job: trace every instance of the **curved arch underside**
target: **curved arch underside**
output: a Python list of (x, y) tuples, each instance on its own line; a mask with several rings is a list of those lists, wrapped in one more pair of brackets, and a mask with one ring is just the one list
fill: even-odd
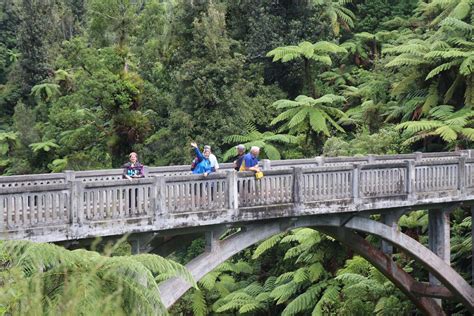
[[(301, 227), (314, 227), (342, 242), (368, 260), (408, 296), (411, 301), (423, 312), (430, 315), (444, 315), (443, 311), (433, 299), (419, 296), (413, 293), (411, 287), (418, 282), (394, 263), (391, 259), (352, 231), (358, 231), (375, 235), (383, 239), (409, 254), (418, 261), (431, 273), (437, 277), (446, 288), (467, 307), (470, 312), (474, 314), (474, 290), (459, 274), (440, 258), (428, 249), (413, 239), (394, 228), (373, 220), (361, 217), (354, 217), (344, 221), (341, 217), (328, 215), (329, 216), (311, 216), (294, 219), (289, 223), (289, 219), (256, 224), (247, 225), (245, 230), (227, 239), (221, 241), (216, 238), (212, 239), (210, 251), (204, 253), (194, 259), (186, 265), (195, 279), (199, 280), (223, 262), (239, 252), (254, 244), (286, 230)], [(171, 307), (191, 286), (180, 279), (171, 279), (159, 286), (163, 302), (166, 307)]]

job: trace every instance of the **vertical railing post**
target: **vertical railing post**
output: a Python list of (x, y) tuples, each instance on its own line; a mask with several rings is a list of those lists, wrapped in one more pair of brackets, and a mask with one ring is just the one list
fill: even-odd
[(318, 167), (324, 166), (324, 157), (320, 156), (318, 156), (314, 159), (316, 160), (316, 165), (317, 163)]
[(471, 159), (474, 158), (474, 150), (472, 149), (467, 149), (469, 150), (465, 150), (466, 154), (466, 157)]
[(153, 182), (151, 188), (151, 197), (150, 195), (151, 200), (150, 202), (152, 214), (153, 214), (153, 220), (156, 222), (158, 218), (158, 213), (159, 206), (158, 193), (159, 179), (157, 176), (153, 176)]
[(360, 164), (353, 164), (352, 181), (352, 193), (353, 203), (356, 204), (360, 203), (360, 172), (361, 168)]
[(69, 181), (70, 187), (70, 206), (69, 210), (70, 218), (70, 222), (72, 225), (77, 224), (80, 226), (83, 224), (84, 220), (83, 196), (83, 182), (79, 180)]
[(466, 167), (465, 162), (466, 164), (466, 157), (464, 156), (462, 156), (458, 158), (458, 193), (462, 195), (466, 192)]
[(423, 157), (423, 153), (421, 152), (415, 152), (415, 160), (417, 161), (421, 161)]
[(227, 182), (228, 191), (227, 202), (228, 202), (227, 206), (229, 210), (234, 210), (238, 209), (238, 199), (237, 178), (237, 173), (233, 170), (229, 170), (231, 171), (227, 171), (226, 184)]
[(294, 167), (293, 170), (293, 202), (295, 206), (295, 210), (301, 210), (304, 202), (304, 195), (303, 174), (303, 169), (300, 167)]
[(75, 179), (75, 172), (72, 170), (65, 170), (64, 173), (65, 175), (65, 179), (66, 183), (72, 181), (76, 180)]
[(226, 183), (228, 190), (227, 195), (227, 199), (228, 217), (229, 221), (233, 221), (238, 217), (239, 199), (238, 184), (237, 173), (235, 170), (227, 171)]
[(163, 176), (155, 176), (155, 178), (154, 185), (156, 189), (155, 210), (155, 222), (159, 222), (160, 218), (161, 220), (167, 212), (166, 205), (166, 178)]
[(416, 190), (416, 184), (415, 179), (416, 181), (416, 176), (415, 161), (411, 160), (407, 161), (407, 172), (406, 187), (406, 191), (408, 198), (408, 200), (413, 200), (415, 196)]
[(367, 156), (367, 160), (369, 164), (372, 163), (376, 162), (375, 161), (375, 156), (372, 154), (368, 154)]
[(149, 166), (143, 166), (143, 172), (145, 177), (148, 177), (149, 175)]
[(263, 159), (262, 162), (262, 168), (265, 172), (265, 170), (270, 170), (271, 168), (271, 160), (267, 159)]

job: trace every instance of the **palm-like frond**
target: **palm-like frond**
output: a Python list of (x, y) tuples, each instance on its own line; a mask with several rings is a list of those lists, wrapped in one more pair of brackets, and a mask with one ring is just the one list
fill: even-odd
[(302, 294), (289, 303), (282, 313), (282, 316), (296, 315), (299, 313), (312, 309), (314, 307), (314, 303), (319, 296), (319, 295), (324, 288), (322, 283), (318, 284), (315, 284), (310, 287)]
[[(13, 274), (18, 281), (11, 284), (10, 290), (23, 294), (26, 300), (17, 300), (7, 308), (14, 314), (33, 302), (29, 299), (33, 297), (41, 298), (42, 304), (32, 305), (28, 307), (35, 314), (34, 310), (48, 311), (53, 314), (68, 306), (80, 314), (93, 314), (105, 312), (111, 308), (118, 314), (168, 314), (161, 301), (156, 280), (162, 273), (171, 277), (177, 276), (182, 277), (195, 286), (195, 282), (183, 266), (155, 255), (149, 255), (110, 257), (102, 256), (97, 253), (84, 250), (69, 251), (56, 245), (35, 243), (24, 241), (0, 241), (0, 253), (3, 258), (8, 258), (7, 273), (16, 269), (17, 274)], [(0, 287), (0, 295), (5, 294)], [(42, 285), (36, 288), (35, 284)]]
[(285, 233), (281, 233), (273, 236), (259, 244), (257, 248), (255, 250), (252, 256), (253, 259), (258, 259), (261, 255), (269, 250), (279, 243), (279, 241), (283, 238), (284, 234)]
[(435, 119), (431, 120), (426, 119), (419, 121), (414, 121), (399, 123), (396, 128), (401, 130), (405, 130), (409, 137), (405, 140), (404, 144), (410, 144), (419, 140), (432, 136), (439, 136), (444, 141), (448, 143), (455, 143), (461, 135), (465, 135), (467, 139), (471, 139), (470, 127), (466, 125), (471, 123), (474, 116), (474, 111), (466, 108), (455, 112), (453, 107), (448, 105), (441, 105), (430, 110), (429, 115)]
[[(290, 101), (293, 107), (281, 113), (271, 122), (272, 126), (281, 122), (286, 122), (285, 129), (297, 129), (306, 128), (303, 126), (307, 126), (312, 130), (319, 133), (320, 132), (328, 136), (330, 135), (328, 124), (332, 125), (333, 127), (342, 132), (345, 132), (342, 128), (333, 118), (346, 117), (345, 113), (333, 106), (345, 101), (344, 97), (331, 94), (327, 94), (319, 98), (315, 99), (308, 96), (302, 95), (297, 96), (294, 101), (286, 100), (281, 100), (274, 103), (273, 105), (285, 104), (286, 101)], [(298, 104), (297, 108), (294, 104)]]
[(347, 53), (346, 49), (334, 43), (329, 42), (325, 41), (321, 41), (314, 44), (305, 41), (296, 46), (292, 45), (292, 46), (277, 47), (266, 54), (267, 57), (273, 57), (274, 62), (278, 61), (285, 62), (292, 61), (299, 58), (304, 58), (308, 60), (313, 60), (321, 63), (327, 65), (331, 65), (332, 62), (329, 54)]

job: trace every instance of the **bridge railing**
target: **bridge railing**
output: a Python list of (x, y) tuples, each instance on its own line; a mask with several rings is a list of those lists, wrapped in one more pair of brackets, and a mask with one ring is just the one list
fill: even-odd
[(58, 225), (66, 225), (71, 223), (70, 210), (72, 183), (63, 183), (59, 184), (54, 184), (46, 186), (33, 185), (26, 187), (16, 187), (2, 188), (0, 192), (0, 227), (0, 231), (4, 231)]
[[(127, 223), (137, 223), (150, 226), (163, 218), (183, 214), (257, 208), (291, 204), (297, 204), (301, 208), (310, 208), (313, 203), (332, 203), (336, 201), (360, 205), (389, 198), (396, 201), (405, 201), (429, 198), (460, 197), (467, 194), (474, 195), (474, 158), (459, 157), (431, 160), (376, 161), (371, 163), (359, 163), (331, 166), (302, 167), (298, 164), (291, 168), (266, 170), (263, 178), (257, 181), (252, 172), (238, 172), (231, 171), (212, 174), (207, 177), (200, 175), (159, 175), (136, 180), (85, 181), (76, 174), (66, 173), (67, 177), (63, 179), (51, 174), (41, 180), (49, 183), (33, 183), (2, 187), (0, 191), (0, 232), (64, 226), (85, 225), (123, 225)], [(25, 181), (25, 176), (12, 177), (17, 181)]]
[[(463, 150), (465, 151), (430, 153), (420, 153), (393, 155), (372, 155), (357, 157), (318, 157), (307, 159), (297, 159), (270, 161), (265, 159), (261, 162), (261, 166), (266, 170), (274, 170), (285, 169), (293, 167), (310, 168), (325, 166), (341, 166), (353, 164), (387, 163), (407, 160), (422, 161), (455, 160), (462, 156), (469, 158), (474, 158), (474, 150)], [(13, 176), (0, 176), (0, 189), (10, 187), (20, 187), (40, 185), (54, 185), (76, 180), (80, 180), (86, 183), (108, 181), (117, 181), (122, 179), (122, 169), (107, 169), (105, 170), (71, 171), (66, 171), (62, 173), (25, 175)], [(189, 165), (179, 165), (177, 166), (151, 167), (145, 167), (146, 173), (148, 177), (159, 176), (180, 176), (192, 174)], [(220, 163), (221, 171), (233, 170), (232, 163)]]

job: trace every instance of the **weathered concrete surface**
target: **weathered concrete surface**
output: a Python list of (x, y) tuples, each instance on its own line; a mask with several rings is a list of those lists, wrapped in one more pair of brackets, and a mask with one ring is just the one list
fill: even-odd
[[(215, 239), (212, 244), (212, 249), (202, 254), (191, 261), (186, 266), (197, 282), (208, 273), (214, 269), (220, 264), (234, 255), (259, 241), (263, 240), (281, 232), (280, 223), (276, 222), (265, 224), (257, 224), (247, 226), (245, 231), (239, 233), (229, 238), (222, 241)], [(175, 278), (165, 282), (159, 287), (163, 303), (168, 308), (174, 304), (191, 286), (183, 280)]]
[[(417, 260), (439, 279), (453, 295), (465, 305), (470, 311), (474, 313), (474, 289), (445, 262), (428, 249), (413, 239), (398, 231), (394, 231), (391, 227), (367, 218), (354, 217), (345, 223), (346, 228), (371, 234), (380, 237), (401, 249)], [(281, 221), (255, 226), (227, 241), (218, 241), (212, 251), (204, 254), (196, 258), (187, 266), (197, 281), (213, 269), (236, 253), (259, 241), (289, 228), (306, 227), (314, 227), (321, 230), (327, 227), (341, 227), (343, 218), (333, 215), (315, 216), (296, 218), (287, 225), (283, 225)], [(178, 279), (164, 284), (160, 287), (166, 307), (171, 306), (174, 301), (183, 294), (190, 286)], [(361, 246), (359, 242), (349, 244), (356, 249)]]

